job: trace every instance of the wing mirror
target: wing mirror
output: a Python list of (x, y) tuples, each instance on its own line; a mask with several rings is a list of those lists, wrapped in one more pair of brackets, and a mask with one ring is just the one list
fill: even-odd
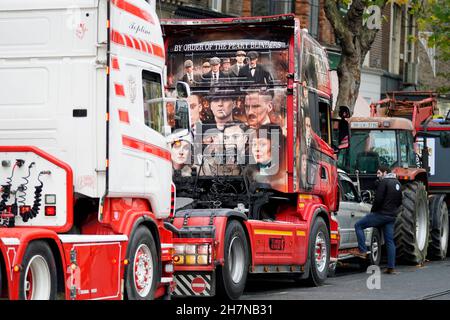
[(186, 82), (178, 81), (176, 85), (177, 95), (178, 98), (188, 98), (191, 94), (189, 85)]

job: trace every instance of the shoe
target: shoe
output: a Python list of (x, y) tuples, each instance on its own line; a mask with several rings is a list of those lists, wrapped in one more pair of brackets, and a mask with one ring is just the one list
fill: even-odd
[(387, 268), (382, 272), (385, 274), (397, 274), (397, 273), (394, 268)]
[(356, 256), (363, 259), (367, 259), (368, 255), (367, 253), (360, 252), (358, 248), (354, 248), (356, 249), (350, 249), (348, 253), (352, 255)]

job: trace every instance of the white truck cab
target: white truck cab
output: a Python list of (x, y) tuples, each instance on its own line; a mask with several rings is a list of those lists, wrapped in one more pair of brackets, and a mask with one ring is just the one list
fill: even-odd
[[(163, 221), (171, 212), (173, 196), (171, 154), (165, 138), (179, 123), (171, 125), (168, 120), (168, 101), (165, 97), (164, 84), (165, 53), (159, 20), (155, 12), (155, 1), (133, 0), (1, 0), (0, 7), (0, 182), (2, 186), (0, 205), (0, 266), (10, 280), (6, 288), (10, 299), (43, 296), (24, 293), (20, 284), (24, 276), (21, 271), (14, 273), (14, 266), (27, 264), (28, 244), (45, 236), (54, 239), (53, 259), (60, 260), (62, 278), (67, 275), (64, 269), (71, 265), (89, 271), (100, 269), (109, 270), (109, 258), (98, 258), (95, 265), (82, 265), (72, 259), (71, 250), (80, 250), (81, 243), (98, 247), (98, 243), (110, 243), (97, 250), (113, 250), (116, 261), (130, 261), (130, 270), (134, 271), (135, 257), (156, 254), (153, 250), (137, 252), (143, 234), (151, 233), (157, 255), (151, 258), (161, 264), (151, 283), (131, 283), (138, 280), (128, 273), (126, 265), (115, 266), (119, 276), (114, 284), (93, 276), (80, 282), (90, 288), (66, 287), (66, 298), (79, 299), (121, 298), (120, 283), (125, 278), (125, 294), (132, 298), (160, 297), (171, 283), (171, 233), (163, 228)], [(76, 219), (81, 214), (88, 214), (95, 219)], [(50, 291), (48, 295), (44, 292), (43, 297), (54, 298)], [(136, 231), (140, 227), (148, 228), (146, 232)], [(78, 257), (83, 256), (85, 251), (78, 251)], [(81, 204), (94, 204), (94, 208)], [(10, 260), (12, 251), (17, 254)], [(161, 282), (165, 289), (159, 290)]]
[[(161, 102), (145, 103), (149, 99), (163, 98), (164, 47), (158, 18), (150, 8), (151, 4), (135, 0), (110, 2), (110, 19), (108, 20), (108, 1), (78, 0), (39, 1), (29, 0), (5, 0), (0, 5), (0, 28), (1, 32), (0, 45), (0, 146), (32, 145), (69, 164), (73, 172), (74, 192), (90, 197), (102, 197), (106, 194), (113, 197), (143, 196), (149, 199), (154, 213), (162, 217), (168, 216), (170, 210), (171, 164), (165, 138), (161, 133), (167, 125), (165, 104)], [(57, 201), (65, 199), (64, 190), (55, 180), (55, 190)], [(3, 182), (10, 173), (5, 169), (0, 176)], [(41, 226), (40, 217), (28, 224)]]

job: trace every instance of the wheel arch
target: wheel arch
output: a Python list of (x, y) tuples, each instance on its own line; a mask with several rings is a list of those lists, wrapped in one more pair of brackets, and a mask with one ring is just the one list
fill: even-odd
[(330, 247), (331, 245), (331, 234), (330, 223), (328, 215), (324, 208), (320, 207), (317, 207), (313, 212), (308, 222), (308, 241), (307, 248), (308, 246), (307, 254), (306, 265), (309, 265), (310, 251), (310, 240), (312, 227), (316, 219), (319, 217), (323, 218), (330, 236)]
[(227, 225), (229, 221), (235, 220), (239, 222), (242, 226), (244, 230), (249, 248), (249, 264), (253, 266), (253, 252), (252, 250), (253, 246), (253, 242), (251, 238), (250, 237), (249, 231), (245, 223), (248, 219), (247, 220), (247, 216), (243, 215), (231, 214), (232, 215), (228, 216), (227, 223)]
[[(303, 216), (307, 222), (308, 228), (307, 235), (309, 240), (313, 224), (317, 217), (321, 217), (324, 221), (327, 228), (330, 240), (331, 257), (336, 258), (338, 254), (338, 248), (339, 244), (338, 235), (338, 223), (336, 219), (328, 212), (327, 208), (324, 204), (320, 203), (307, 203), (305, 212)], [(308, 244), (307, 259), (307, 263), (309, 260), (309, 246)]]
[(394, 168), (392, 171), (396, 174), (400, 182), (403, 184), (416, 181), (418, 182), (422, 182), (425, 186), (428, 191), (428, 176), (426, 170), (422, 168), (410, 168), (406, 169), (402, 168)]
[[(161, 247), (161, 240), (159, 236), (158, 228), (157, 224), (153, 218), (147, 215), (144, 215), (136, 219), (129, 233), (129, 239), (128, 243), (129, 244), (134, 235), (134, 234), (139, 227), (142, 226), (146, 227), (150, 232), (155, 240), (155, 244), (157, 253), (158, 263), (158, 276), (161, 277), (162, 271)], [(128, 245), (127, 250), (126, 257), (129, 258), (131, 253), (131, 247)]]
[(428, 177), (426, 172), (419, 172), (415, 175), (414, 180), (415, 181), (423, 183), (427, 191), (428, 191), (429, 188), (428, 183)]
[(311, 218), (309, 222), (309, 229), (317, 218), (318, 217), (319, 217), (323, 218), (329, 232), (331, 232), (331, 228), (330, 224), (329, 215), (327, 211), (322, 207), (320, 207), (316, 209), (312, 215)]

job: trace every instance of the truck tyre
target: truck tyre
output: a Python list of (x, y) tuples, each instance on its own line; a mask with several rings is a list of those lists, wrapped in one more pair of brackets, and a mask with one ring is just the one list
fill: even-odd
[(245, 288), (249, 265), (249, 251), (247, 237), (241, 223), (235, 220), (231, 220), (226, 227), (224, 245), (224, 265), (218, 269), (217, 276), (218, 295), (232, 299), (237, 299), (242, 295)]
[(449, 231), (449, 214), (446, 202), (445, 201), (445, 195), (436, 195), (431, 197), (430, 198), (430, 207), (431, 223), (430, 240), (428, 252), (428, 258), (432, 260), (441, 260), (446, 258), (447, 253), (448, 249)]
[(127, 257), (129, 257), (129, 264), (126, 268), (125, 273), (125, 295), (128, 300), (150, 300), (154, 299), (157, 283), (160, 282), (159, 276), (158, 257), (154, 239), (149, 229), (144, 226), (139, 226), (136, 230), (130, 242)]
[(19, 292), (19, 300), (55, 300), (57, 292), (57, 283), (56, 266), (53, 254), (48, 244), (43, 241), (33, 241), (28, 246), (25, 252), (22, 263), (23, 268), (20, 273)]
[(403, 194), (402, 207), (396, 220), (394, 232), (394, 237), (396, 245), (396, 254), (398, 262), (408, 264), (417, 265), (422, 264), (425, 260), (427, 253), (429, 233), (429, 212), (427, 194), (424, 184), (421, 182), (415, 181), (403, 185), (402, 190)]
[(311, 286), (319, 286), (323, 284), (327, 277), (330, 261), (330, 253), (331, 249), (329, 232), (325, 222), (322, 217), (318, 217), (314, 220), (309, 239), (309, 261), (310, 265), (309, 276), (306, 281), (307, 284)]

